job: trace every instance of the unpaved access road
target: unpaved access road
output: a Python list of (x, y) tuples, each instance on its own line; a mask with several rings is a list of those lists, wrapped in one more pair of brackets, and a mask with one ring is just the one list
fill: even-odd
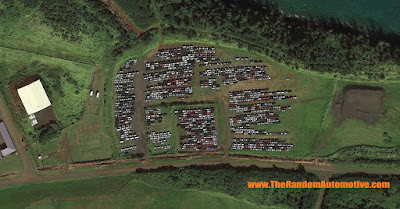
[[(207, 161), (207, 160), (196, 162), (178, 163), (162, 165), (141, 165), (123, 168), (113, 168), (101, 170), (95, 170), (83, 172), (66, 173), (47, 176), (29, 175), (25, 176), (25, 171), (22, 177), (5, 181), (0, 181), (0, 188), (4, 187), (29, 183), (35, 183), (55, 181), (77, 179), (94, 177), (124, 174), (134, 172), (139, 168), (147, 169), (156, 168), (169, 165), (177, 167), (183, 167), (193, 165), (215, 165), (229, 162), (233, 166), (246, 166), (255, 165), (264, 168), (270, 168), (274, 166), (286, 169), (297, 169), (300, 163), (285, 163), (269, 161), (259, 161), (251, 160), (245, 161), (242, 160), (235, 162), (234, 158), (229, 161), (225, 157), (225, 159), (213, 161)], [(400, 174), (400, 171), (396, 171), (373, 169), (342, 168), (334, 167), (323, 165), (307, 164), (303, 164), (305, 171), (315, 173), (320, 179), (325, 180), (334, 174), (351, 173), (357, 173), (361, 172), (375, 174)]]
[(21, 157), (23, 162), (23, 172), (21, 175), (26, 179), (30, 179), (35, 178), (36, 174), (31, 156), (26, 152), (25, 147), (22, 141), (22, 139), (15, 127), (13, 118), (11, 114), (8, 110), (2, 95), (0, 93), (0, 119), (4, 121), (9, 132), (11, 136), (18, 151), (18, 153)]

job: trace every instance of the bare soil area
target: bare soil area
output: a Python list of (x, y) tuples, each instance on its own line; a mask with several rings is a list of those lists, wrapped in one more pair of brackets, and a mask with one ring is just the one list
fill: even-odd
[(341, 94), (336, 94), (333, 99), (333, 113), (339, 117), (341, 122), (347, 119), (353, 119), (362, 120), (370, 124), (375, 124), (379, 119), (382, 114), (383, 110), (383, 104), (385, 93), (383, 89), (378, 87), (362, 86), (347, 86)]

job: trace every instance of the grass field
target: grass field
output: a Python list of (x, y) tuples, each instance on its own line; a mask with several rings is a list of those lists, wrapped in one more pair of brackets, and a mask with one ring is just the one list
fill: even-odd
[[(43, 21), (43, 16), (41, 12), (39, 12), (37, 8), (29, 8), (24, 6), (24, 4), (19, 1), (14, 1), (14, 7), (4, 14), (3, 18), (5, 18), (0, 25), (0, 35), (2, 38), (0, 41), (0, 47), (6, 47), (28, 52), (35, 53), (68, 60), (73, 60), (88, 63), (92, 63), (102, 54), (102, 50), (98, 50), (98, 45), (95, 43), (100, 40), (96, 40), (85, 35), (81, 43), (73, 42), (69, 42), (59, 37), (52, 35), (53, 29), (45, 24)], [(0, 2), (2, 6), (5, 3)]]
[(21, 172), (23, 169), (22, 161), (19, 155), (15, 154), (14, 154), (7, 156), (0, 160), (0, 174), (3, 174), (16, 171), (21, 173)]
[(66, 197), (94, 196), (99, 195), (111, 195), (117, 192), (130, 180), (128, 175), (123, 176), (119, 176), (85, 179), (76, 180), (45, 183), (23, 185), (9, 188), (2, 188), (0, 192), (0, 202), (4, 203), (0, 207), (1, 208), (25, 208), (42, 200), (49, 197), (57, 198)]
[[(311, 206), (318, 190), (310, 190), (302, 192), (301, 190), (278, 190), (254, 189), (250, 190), (245, 186), (248, 179), (260, 179), (268, 177), (277, 180), (283, 178), (295, 180), (301, 180), (307, 178), (312, 180), (316, 177), (311, 174), (275, 169), (271, 169), (263, 171), (253, 168), (246, 171), (246, 178), (237, 174), (237, 169), (233, 168), (218, 169), (214, 170), (189, 168), (181, 168), (174, 171), (160, 171), (148, 173), (103, 177), (97, 177), (64, 181), (30, 184), (19, 186), (0, 188), (0, 208), (28, 208), (32, 209), (41, 208), (200, 208), (266, 208), (270, 209), (277, 208), (291, 208), (295, 205)], [(177, 170), (181, 174), (174, 184), (160, 183), (164, 181), (169, 182), (168, 177), (176, 178)], [(228, 176), (238, 180), (225, 182)], [(230, 193), (234, 190), (229, 187), (234, 187), (235, 193)], [(198, 181), (205, 181), (202, 185)], [(303, 200), (299, 197), (308, 198)], [(291, 200), (285, 201), (286, 197)], [(147, 180), (145, 176), (150, 176)], [(192, 184), (188, 184), (191, 180)]]
[[(400, 109), (397, 104), (400, 102), (400, 95), (398, 94), (399, 84), (393, 83), (382, 84), (370, 83), (361, 83), (364, 85), (377, 86), (382, 87), (385, 91), (385, 96), (383, 106), (383, 110), (386, 114), (386, 116), (382, 116), (376, 124), (371, 125), (359, 120), (352, 120), (348, 119), (338, 126), (337, 117), (331, 114), (328, 114), (326, 125), (323, 132), (326, 142), (326, 146), (321, 150), (320, 155), (326, 155), (331, 154), (343, 147), (358, 145), (370, 145), (391, 147), (400, 144), (400, 130), (398, 129), (400, 113)], [(347, 85), (359, 84), (359, 83), (339, 81), (335, 91), (340, 91)], [(391, 142), (385, 142), (383, 134), (385, 131), (392, 138)]]
[(173, 189), (156, 187), (139, 182), (130, 182), (119, 194), (111, 198), (106, 198), (98, 200), (83, 200), (61, 201), (52, 202), (49, 198), (36, 205), (28, 207), (30, 209), (40, 209), (44, 208), (48, 209), (57, 208), (78, 208), (82, 207), (87, 208), (153, 208), (155, 209), (160, 208), (187, 208), (187, 207), (196, 209), (217, 208), (247, 208), (251, 209), (260, 208), (272, 209), (278, 207), (263, 207), (254, 205), (248, 202), (241, 201), (224, 194), (208, 192), (177, 190)]
[[(96, 67), (94, 74), (92, 88), (94, 92), (94, 96), (87, 95), (86, 108), (82, 120), (65, 130), (68, 139), (72, 157), (72, 161), (75, 162), (88, 161), (111, 158), (112, 151), (111, 148), (111, 139), (103, 131), (104, 129), (104, 125), (102, 120), (104, 112), (103, 110), (104, 106), (104, 87), (105, 79), (103, 71)], [(95, 94), (98, 90), (101, 95), (97, 99)]]

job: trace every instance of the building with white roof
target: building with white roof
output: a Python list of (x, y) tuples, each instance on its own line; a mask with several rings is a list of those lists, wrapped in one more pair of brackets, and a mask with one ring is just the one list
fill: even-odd
[(46, 93), (40, 80), (38, 80), (34, 82), (17, 90), (22, 102), (28, 115), (31, 115), (40, 111), (50, 106), (51, 106), (50, 100), (49, 99)]

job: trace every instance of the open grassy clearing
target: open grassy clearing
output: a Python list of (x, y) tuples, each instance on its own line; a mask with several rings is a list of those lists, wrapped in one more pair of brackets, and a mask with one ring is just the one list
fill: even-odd
[[(43, 13), (37, 8), (30, 8), (26, 6), (20, 1), (16, 0), (13, 7), (0, 17), (0, 35), (2, 38), (0, 41), (0, 46), (33, 53), (41, 54), (53, 57), (57, 57), (62, 59), (71, 60), (88, 63), (94, 63), (105, 50), (99, 50), (99, 39), (84, 36), (82, 43), (73, 42), (69, 42), (60, 37), (51, 34), (55, 31), (43, 22)], [(0, 1), (0, 5), (3, 5), (4, 3)]]
[(176, 189), (162, 188), (156, 187), (139, 182), (130, 182), (128, 186), (116, 196), (110, 198), (106, 198), (98, 200), (84, 200), (60, 201), (52, 202), (49, 198), (36, 205), (27, 208), (31, 209), (48, 208), (77, 208), (81, 207), (88, 208), (152, 208), (156, 209), (159, 208), (185, 208), (187, 207), (199, 209), (214, 208), (247, 208), (251, 209), (262, 208), (278, 208), (276, 207), (263, 207), (254, 205), (248, 202), (241, 201), (226, 195), (217, 193), (196, 191), (174, 190)]
[(21, 173), (23, 169), (22, 161), (19, 155), (17, 154), (13, 154), (8, 156), (0, 160), (0, 174), (3, 174), (11, 172), (19, 172)]
[(84, 179), (65, 181), (31, 184), (6, 188), (2, 188), (0, 192), (0, 202), (2, 202), (1, 208), (25, 208), (42, 200), (49, 197), (57, 198), (80, 197), (85, 196), (108, 195), (116, 194), (129, 180), (129, 175), (121, 175), (123, 176), (101, 177), (97, 177), (88, 179)]
[[(338, 123), (338, 118), (330, 112), (327, 118), (327, 125), (323, 131), (326, 142), (326, 146), (321, 150), (320, 155), (328, 155), (333, 153), (343, 147), (358, 145), (368, 145), (392, 147), (393, 146), (400, 145), (400, 130), (398, 129), (400, 113), (400, 109), (398, 105), (400, 101), (400, 97), (398, 93), (399, 89), (399, 85), (389, 83), (385, 84), (367, 83), (361, 83), (365, 85), (381, 87), (385, 90), (385, 96), (383, 106), (383, 110), (385, 115), (380, 117), (379, 121), (375, 124), (369, 124), (360, 120), (347, 119), (341, 124)], [(339, 81), (335, 91), (342, 91), (346, 85), (355, 85), (360, 83), (341, 81)], [(385, 141), (384, 132), (387, 132), (391, 139), (390, 141)]]
[[(110, 158), (112, 153), (111, 146), (111, 138), (103, 132), (104, 128), (104, 125), (102, 120), (104, 112), (104, 87), (105, 79), (103, 71), (97, 67), (96, 68), (94, 74), (92, 86), (91, 88), (94, 92), (93, 96), (88, 95), (87, 99), (85, 112), (82, 120), (65, 130), (71, 151), (72, 162), (76, 162), (97, 160)], [(100, 95), (97, 99), (95, 93), (98, 91)]]

